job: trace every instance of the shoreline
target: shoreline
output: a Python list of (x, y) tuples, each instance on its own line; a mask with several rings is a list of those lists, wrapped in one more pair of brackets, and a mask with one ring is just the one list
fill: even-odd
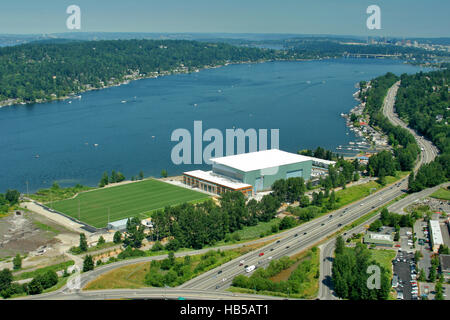
[[(190, 71), (188, 70), (178, 70), (162, 71), (157, 74), (154, 71), (152, 75), (142, 76), (133, 76), (133, 74), (125, 75), (124, 78), (130, 77), (129, 78), (118, 83), (113, 84), (109, 84), (99, 88), (87, 88), (77, 92), (70, 93), (69, 95), (48, 100), (29, 102), (24, 102), (19, 98), (5, 100), (0, 102), (0, 109), (2, 108), (23, 105), (43, 104), (47, 103), (63, 101), (73, 99), (77, 99), (82, 94), (87, 92), (101, 90), (128, 84), (134, 81), (149, 79), (154, 79), (165, 76), (196, 73), (204, 70), (225, 67), (229, 65), (248, 64), (255, 64), (271, 62), (299, 62), (318, 61), (344, 58), (342, 57), (320, 57), (322, 58), (300, 59), (276, 59), (252, 61), (230, 62), (223, 64), (208, 66), (204, 66)], [(90, 84), (85, 85), (90, 87)], [(359, 57), (354, 59), (360, 59)]]
[(204, 70), (225, 67), (229, 65), (248, 64), (255, 64), (278, 61), (307, 61), (305, 60), (262, 60), (258, 61), (226, 62), (228, 63), (209, 66), (209, 65), (193, 69), (195, 70), (178, 70), (162, 71), (157, 74), (156, 75), (154, 71), (151, 75), (141, 76), (126, 75), (123, 77), (130, 77), (125, 80), (118, 83), (110, 84), (104, 86), (99, 88), (87, 88), (82, 90), (78, 92), (70, 93), (69, 95), (48, 100), (29, 102), (24, 102), (18, 98), (5, 100), (0, 102), (0, 108), (23, 105), (43, 104), (48, 103), (80, 98), (82, 93), (86, 93), (92, 91), (97, 91), (129, 84), (133, 81), (148, 79), (155, 79), (160, 77), (183, 74), (190, 74), (199, 72)]

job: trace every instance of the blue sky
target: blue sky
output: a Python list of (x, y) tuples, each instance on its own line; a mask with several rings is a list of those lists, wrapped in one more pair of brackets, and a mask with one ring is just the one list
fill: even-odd
[[(441, 37), (450, 36), (450, 20), (448, 16), (450, 9), (450, 1), (446, 0), (270, 0), (230, 0), (224, 1), (206, 0), (24, 0), (0, 0), (0, 33), (47, 33), (68, 32), (65, 22), (68, 16), (65, 9), (72, 4), (80, 6), (82, 15), (81, 31), (90, 32), (171, 32), (264, 33), (329, 34), (372, 36)], [(367, 30), (366, 25), (366, 8), (373, 3), (381, 7), (381, 30)]]

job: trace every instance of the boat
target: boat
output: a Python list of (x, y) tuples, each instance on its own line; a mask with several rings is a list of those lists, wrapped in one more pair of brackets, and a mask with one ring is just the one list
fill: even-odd
[(127, 101), (126, 100), (122, 100), (121, 103), (126, 103)]
[(94, 147), (98, 147), (98, 144), (94, 144)]

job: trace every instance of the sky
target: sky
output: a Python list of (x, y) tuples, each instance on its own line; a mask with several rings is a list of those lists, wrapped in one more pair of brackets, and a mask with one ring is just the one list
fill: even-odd
[[(416, 37), (450, 37), (449, 0), (262, 0), (82, 0), (0, 0), (0, 34), (31, 34), (77, 32), (66, 28), (66, 21), (69, 16), (66, 12), (68, 5), (78, 5), (81, 10), (81, 32), (119, 32), (216, 33), (278, 33), (301, 34), (325, 34), (371, 36)], [(369, 5), (378, 5), (381, 10), (381, 30), (369, 30), (366, 25), (366, 21), (369, 16), (365, 11)]]

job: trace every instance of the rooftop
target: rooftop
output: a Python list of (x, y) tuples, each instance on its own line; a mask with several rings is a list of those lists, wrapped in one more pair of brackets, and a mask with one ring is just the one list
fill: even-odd
[(310, 161), (316, 158), (314, 158), (305, 156), (287, 152), (276, 149), (271, 149), (269, 150), (247, 153), (211, 159), (213, 163), (221, 164), (245, 172), (281, 166), (301, 162)]
[(442, 236), (440, 227), (439, 222), (438, 220), (430, 220), (430, 228), (432, 239), (432, 243), (433, 245), (437, 245), (444, 244)]
[(367, 233), (364, 237), (364, 242), (379, 244), (383, 244), (392, 245), (393, 243), (393, 239), (391, 235), (383, 234), (371, 233)]
[(109, 222), (109, 226), (110, 225), (114, 227), (119, 227), (127, 224), (128, 218), (124, 218), (126, 219), (123, 219), (115, 221)]
[(193, 177), (209, 182), (229, 188), (234, 189), (240, 189), (245, 188), (252, 187), (251, 185), (247, 184), (234, 180), (228, 178), (221, 175), (216, 174), (211, 171), (193, 170), (195, 171), (184, 172), (184, 174)]

